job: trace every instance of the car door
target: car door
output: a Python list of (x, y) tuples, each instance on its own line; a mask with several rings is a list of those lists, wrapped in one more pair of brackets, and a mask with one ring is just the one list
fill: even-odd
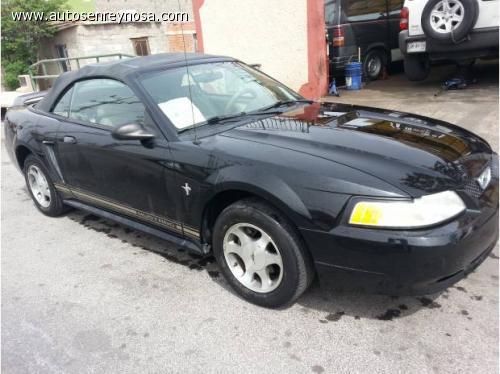
[[(182, 225), (177, 219), (176, 203), (177, 193), (172, 192), (174, 173), (169, 171), (169, 153), (167, 141), (149, 115), (144, 105), (129, 87), (116, 80), (100, 78), (76, 82), (62, 97), (54, 109), (54, 113), (62, 118), (58, 133), (57, 155), (67, 186), (76, 198), (86, 203), (182, 234)], [(118, 140), (112, 137), (112, 131), (118, 126), (137, 122), (155, 134), (155, 138), (147, 141), (131, 140)], [(69, 96), (70, 108), (59, 108), (59, 103), (67, 103)]]

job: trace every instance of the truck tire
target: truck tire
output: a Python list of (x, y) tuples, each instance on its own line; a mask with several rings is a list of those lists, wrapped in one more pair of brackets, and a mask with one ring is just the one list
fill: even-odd
[(422, 11), (421, 24), (426, 36), (439, 42), (446, 43), (458, 43), (463, 40), (470, 32), (476, 23), (479, 11), (477, 0), (429, 0)]
[(369, 81), (377, 80), (388, 63), (387, 59), (388, 60), (386, 51), (380, 48), (370, 49), (363, 61), (363, 74), (365, 78)]
[(429, 59), (427, 55), (415, 55), (409, 54), (404, 56), (404, 67), (405, 73), (407, 77), (410, 81), (420, 81), (424, 80), (428, 77), (430, 70), (430, 63)]

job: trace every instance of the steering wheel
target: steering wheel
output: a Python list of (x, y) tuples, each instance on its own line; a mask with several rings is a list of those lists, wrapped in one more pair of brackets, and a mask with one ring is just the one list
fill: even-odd
[[(243, 100), (243, 99), (248, 100), (255, 99), (257, 96), (257, 94), (253, 88), (249, 87), (245, 87), (240, 90), (234, 94), (232, 96), (226, 105), (224, 109), (225, 113), (231, 113), (230, 110), (234, 107), (236, 103)], [(243, 96), (247, 94), (251, 94), (248, 98)]]

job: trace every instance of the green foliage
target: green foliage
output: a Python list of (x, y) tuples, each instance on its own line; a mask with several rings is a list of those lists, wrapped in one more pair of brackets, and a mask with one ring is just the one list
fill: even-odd
[(5, 61), (7, 62), (2, 61), (2, 65), (4, 70), (4, 79), (3, 84), (6, 88), (13, 89), (18, 88), (19, 84), (18, 76), (22, 74), (26, 74), (26, 64), (21, 61), (14, 60), (16, 61)]
[(94, 12), (95, 10), (95, 0), (67, 0), (67, 2), (68, 8), (74, 11), (79, 12)]
[(45, 38), (54, 35), (57, 30), (54, 24), (43, 20), (32, 21), (13, 20), (12, 12), (44, 12), (48, 17), (50, 12), (62, 11), (64, 5), (67, 0), (3, 0), (1, 11), (1, 54), (2, 65), (5, 74), (4, 86), (10, 89), (14, 89), (19, 86), (17, 75), (23, 74), (27, 74), (29, 70), (29, 66), (37, 61), (40, 42)]

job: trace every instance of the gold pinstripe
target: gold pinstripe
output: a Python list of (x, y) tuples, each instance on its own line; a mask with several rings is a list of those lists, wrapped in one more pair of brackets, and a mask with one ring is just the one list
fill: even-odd
[(54, 185), (56, 188), (58, 190), (65, 193), (71, 193), (69, 189), (63, 185), (58, 183), (54, 183)]
[(188, 227), (185, 224), (184, 226), (184, 233), (187, 235), (192, 236), (196, 238), (199, 238), (199, 232), (195, 229)]
[(69, 194), (73, 193), (78, 198), (96, 205), (140, 219), (169, 229), (196, 239), (200, 238), (199, 231), (192, 227), (184, 225), (184, 231), (182, 223), (171, 219), (167, 217), (157, 215), (139, 210), (120, 203), (114, 200), (74, 187), (68, 188), (67, 186), (60, 183), (54, 183), (55, 188), (61, 192)]

